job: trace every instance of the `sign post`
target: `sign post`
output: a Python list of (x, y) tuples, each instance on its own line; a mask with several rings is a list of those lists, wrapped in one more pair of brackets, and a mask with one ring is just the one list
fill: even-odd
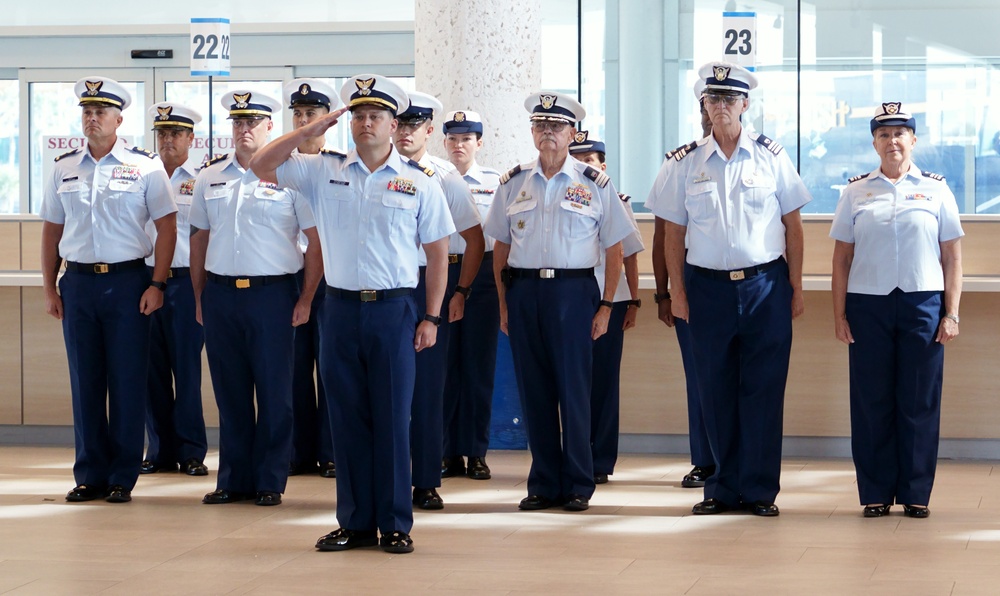
[(757, 47), (756, 12), (723, 12), (723, 55), (727, 61), (740, 65), (750, 71), (755, 71)]
[(210, 160), (215, 156), (213, 144), (213, 76), (230, 76), (230, 22), (228, 18), (191, 18), (191, 76), (208, 76), (208, 93), (209, 97), (208, 118), (209, 131), (208, 144), (208, 155)]

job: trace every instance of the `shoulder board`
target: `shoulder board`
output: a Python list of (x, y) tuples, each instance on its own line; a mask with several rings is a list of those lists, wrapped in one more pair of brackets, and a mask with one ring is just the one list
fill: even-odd
[(667, 152), (664, 156), (668, 159), (672, 159), (679, 161), (685, 157), (686, 155), (697, 147), (697, 142), (693, 141), (676, 149)]
[(222, 161), (228, 158), (228, 153), (224, 154), (220, 154), (206, 162), (204, 164), (202, 167), (205, 168), (214, 164)]
[(409, 159), (408, 164), (420, 170), (429, 177), (434, 177), (434, 170), (428, 167), (423, 166), (417, 161), (413, 159)]
[(849, 178), (848, 183), (853, 183), (861, 180), (866, 178), (870, 175), (870, 171), (869, 173), (860, 174), (853, 177)]
[(618, 195), (621, 200), (625, 203), (629, 201), (631, 197), (629, 195), (622, 193), (619, 192)]
[(922, 176), (930, 178), (939, 181), (943, 181), (946, 179), (943, 175), (935, 173), (928, 171), (921, 171)]
[(137, 146), (127, 148), (130, 152), (138, 154), (143, 155), (151, 159), (157, 157), (156, 153), (149, 151)]
[(775, 155), (779, 155), (783, 149), (783, 146), (764, 135), (760, 133), (755, 140), (755, 142), (765, 147), (769, 151)]
[(500, 184), (504, 184), (522, 171), (522, 166), (519, 164), (514, 167), (505, 173), (500, 177)]
[(55, 157), (54, 161), (58, 162), (61, 159), (66, 157), (77, 153), (81, 151), (81, 149), (77, 148), (56, 157)]
[(584, 176), (592, 180), (601, 188), (605, 188), (610, 180), (609, 176), (603, 172), (591, 166), (587, 166), (583, 172)]
[(342, 158), (346, 158), (348, 154), (338, 151), (324, 148), (320, 150), (320, 154), (330, 156)]

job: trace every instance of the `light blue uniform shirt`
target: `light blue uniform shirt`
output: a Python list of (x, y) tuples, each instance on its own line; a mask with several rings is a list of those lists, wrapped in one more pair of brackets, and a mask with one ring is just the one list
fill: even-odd
[[(193, 160), (188, 161), (176, 168), (170, 178), (170, 182), (177, 208), (176, 225), (176, 243), (171, 266), (173, 268), (179, 268), (189, 267), (190, 257), (190, 246), (189, 242), (190, 230), (190, 212), (195, 181), (199, 168)], [(155, 224), (150, 220), (146, 225), (146, 231), (155, 247), (156, 233)], [(150, 255), (145, 259), (148, 266), (155, 266), (155, 255)]]
[[(465, 244), (459, 233), (482, 223), (469, 187), (452, 166), (450, 170), (437, 169), (436, 164), (442, 160), (436, 158), (432, 161), (429, 154), (425, 153), (424, 157), (419, 163), (423, 166), (431, 168), (434, 172), (433, 179), (439, 183), (444, 193), (456, 231), (449, 236), (449, 254), (464, 254)], [(418, 263), (421, 267), (426, 265), (426, 256), (421, 246), (418, 253)], [(462, 242), (461, 251), (457, 248), (456, 237)]]
[[(624, 257), (636, 254), (644, 250), (644, 245), (636, 223), (631, 201), (622, 201), (629, 217), (636, 229), (622, 241)], [(619, 281), (612, 302), (628, 301), (632, 299), (630, 290), (628, 286), (624, 267), (621, 267)], [(602, 297), (604, 293), (605, 278), (606, 252), (601, 251), (599, 264), (595, 269), (595, 274)]]
[(484, 227), (486, 233), (511, 246), (508, 262), (511, 267), (535, 269), (542, 268), (577, 269), (597, 267), (602, 252), (628, 237), (636, 230), (610, 180), (603, 188), (583, 173), (590, 167), (568, 155), (562, 167), (551, 179), (546, 179), (537, 160), (521, 166), (521, 171), (499, 186)]
[(329, 286), (347, 290), (384, 290), (407, 287), (415, 289), (418, 279), (417, 246), (445, 238), (455, 230), (441, 186), (421, 170), (408, 164), (393, 147), (387, 161), (371, 173), (354, 150), (346, 156), (332, 154), (310, 155), (294, 154), (276, 170), (279, 183), (302, 192), (313, 206), (318, 224), (317, 230), (322, 243), (326, 282)]
[(645, 204), (656, 216), (687, 228), (688, 263), (713, 270), (731, 270), (764, 264), (782, 256), (785, 250), (785, 229), (780, 217), (803, 207), (812, 198), (787, 155), (778, 144), (768, 139), (766, 145), (757, 141), (758, 135), (749, 133), (744, 129), (732, 158), (727, 160), (712, 134), (677, 153), (672, 152), (664, 161)]
[(96, 161), (91, 156), (88, 143), (81, 149), (57, 158), (52, 178), (46, 183), (40, 217), (47, 222), (64, 225), (63, 234), (59, 244), (59, 255), (66, 260), (84, 263), (114, 263), (144, 258), (153, 252), (153, 244), (144, 228), (149, 219), (158, 219), (176, 211), (169, 181), (159, 158), (142, 150), (128, 147), (124, 139), (119, 138), (109, 154)]
[[(487, 215), (494, 198), (496, 190), (499, 186), (500, 173), (492, 168), (482, 167), (474, 161), (463, 178), (469, 187), (473, 200), (480, 215), (481, 221), (485, 221)], [(455, 250), (451, 252), (464, 254), (466, 246), (465, 240), (461, 236), (453, 235), (450, 239), (450, 246)], [(486, 251), (492, 251), (495, 241), (491, 236), (484, 234)]]
[(294, 273), (303, 268), (304, 259), (296, 241), (300, 231), (314, 227), (315, 223), (311, 209), (301, 194), (288, 189), (278, 188), (276, 184), (260, 181), (253, 171), (241, 168), (234, 153), (203, 168), (197, 178), (194, 190), (190, 219), (191, 225), (204, 230), (211, 230), (206, 258), (206, 269), (215, 274), (229, 276), (264, 276)]
[(925, 175), (912, 163), (910, 169), (898, 183), (894, 184), (877, 169), (863, 178), (854, 180), (842, 191), (830, 231), (830, 238), (855, 245), (854, 255), (849, 275), (847, 291), (860, 294), (887, 295), (897, 288), (905, 292), (944, 290), (940, 244), (963, 236), (956, 199), (946, 183), (936, 175)]

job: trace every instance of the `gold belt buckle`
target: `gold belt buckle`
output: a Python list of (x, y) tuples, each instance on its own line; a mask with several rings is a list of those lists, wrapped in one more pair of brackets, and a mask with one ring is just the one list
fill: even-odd
[(105, 263), (98, 263), (93, 265), (94, 273), (99, 274), (104, 274), (109, 272), (109, 265)]
[(174, 276), (174, 274), (173, 269), (168, 269), (168, 278), (173, 278)]
[(360, 298), (362, 302), (371, 302), (377, 300), (377, 290), (360, 290)]
[(457, 264), (459, 261), (459, 255), (457, 254), (449, 254), (448, 256), (448, 260), (449, 264)]
[(234, 286), (238, 289), (246, 289), (251, 287), (250, 280), (246, 278), (237, 278)]
[(539, 269), (539, 279), (553, 279), (556, 277), (554, 269)]
[(745, 279), (745, 272), (741, 269), (742, 270), (730, 271), (729, 276), (731, 281), (739, 281)]

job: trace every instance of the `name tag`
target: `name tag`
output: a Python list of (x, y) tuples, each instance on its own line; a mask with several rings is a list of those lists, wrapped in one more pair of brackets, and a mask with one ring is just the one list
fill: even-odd
[(345, 181), (330, 179), (329, 183), (342, 186), (349, 186), (350, 182), (349, 181)]
[(133, 180), (121, 179), (113, 179), (109, 181), (108, 189), (112, 191), (119, 192), (127, 191), (132, 188), (133, 184)]

